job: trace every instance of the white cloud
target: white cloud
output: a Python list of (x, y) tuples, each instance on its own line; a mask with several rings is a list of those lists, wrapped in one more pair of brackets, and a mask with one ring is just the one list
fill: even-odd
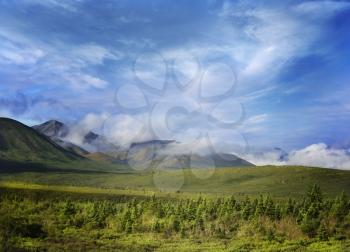
[(81, 120), (76, 124), (71, 127), (68, 135), (65, 139), (68, 141), (73, 143), (84, 147), (84, 138), (86, 134), (97, 129), (101, 128), (101, 127), (108, 116), (109, 115), (105, 113), (99, 114), (95, 114), (92, 113), (88, 114)]
[(290, 151), (289, 153), (285, 153), (281, 150), (277, 149), (270, 151), (262, 152), (258, 153), (248, 154), (244, 157), (249, 161), (257, 165), (298, 165), (315, 167), (332, 168), (339, 169), (350, 170), (350, 154), (348, 150), (343, 149), (329, 148), (326, 144), (322, 143), (313, 144), (302, 149)]
[(162, 56), (162, 55), (154, 53), (145, 53), (140, 55), (136, 59), (134, 65), (134, 70), (132, 78), (137, 78), (143, 83), (147, 85), (148, 87), (153, 88), (158, 90), (162, 90), (165, 84), (167, 67), (165, 61)]
[(289, 160), (288, 162), (292, 164), (313, 166), (320, 167), (331, 168), (350, 169), (350, 155), (347, 150), (339, 149), (328, 148), (326, 144), (322, 143), (318, 144), (314, 144), (300, 150), (294, 151), (289, 154)]
[(256, 115), (251, 117), (247, 119), (247, 123), (252, 124), (258, 124), (262, 122), (267, 121), (265, 120), (269, 117), (268, 116), (267, 114), (259, 114), (261, 115)]
[(44, 54), (42, 50), (35, 48), (31, 48), (16, 46), (13, 44), (9, 44), (11, 45), (3, 46), (0, 50), (0, 62), (3, 63), (8, 63), (22, 65), (31, 64), (35, 64), (40, 58), (44, 56)]
[(69, 134), (66, 138), (66, 140), (89, 149), (90, 146), (84, 145), (84, 139), (85, 135), (91, 131), (96, 132), (106, 138), (109, 143), (125, 148), (129, 147), (130, 144), (134, 142), (139, 142), (153, 139), (150, 134), (146, 129), (145, 121), (143, 116), (132, 116), (124, 114), (119, 114), (113, 115), (106, 113), (97, 114), (93, 113), (89, 113), (81, 120), (72, 126)]
[(242, 157), (252, 163), (259, 166), (262, 165), (285, 165), (288, 163), (283, 159), (283, 155), (285, 154), (282, 150), (278, 149), (272, 149), (274, 150), (270, 150), (261, 152), (249, 153), (243, 156)]
[(46, 1), (38, 0), (24, 0), (23, 3), (33, 5), (40, 5), (44, 6), (48, 8), (58, 8), (67, 11), (74, 12), (77, 10), (77, 6), (76, 5), (82, 0), (44, 0)]
[(81, 73), (74, 73), (72, 74), (65, 74), (63, 75), (66, 80), (70, 83), (77, 89), (85, 89), (90, 87), (99, 88), (103, 88), (107, 86), (108, 84), (107, 82), (103, 80), (93, 76), (87, 74)]
[[(227, 53), (238, 63), (238, 69), (239, 89), (243, 90), (243, 94), (261, 87), (274, 85), (273, 81), (280, 73), (285, 64), (294, 58), (310, 54), (310, 47), (324, 32), (323, 22), (330, 18), (339, 11), (347, 9), (350, 5), (348, 2), (334, 1), (312, 1), (294, 5), (281, 3), (275, 6), (262, 5), (258, 6), (249, 2), (241, 1), (235, 2), (229, 1), (225, 1), (217, 15), (225, 21), (220, 23), (221, 27), (217, 27), (218, 32), (224, 33), (221, 39)], [(312, 48), (313, 54), (320, 54), (325, 53), (319, 48)]]
[(17, 41), (7, 37), (0, 31), (0, 64), (16, 64), (20, 65), (35, 64), (40, 59), (45, 56), (44, 51), (40, 48), (32, 44), (24, 43), (26, 42)]
[(261, 132), (266, 131), (265, 123), (269, 117), (269, 115), (267, 114), (258, 114), (260, 115), (255, 115), (250, 117), (245, 120), (240, 128), (242, 132), (246, 134), (253, 133), (259, 133), (264, 134)]
[[(15, 73), (24, 81), (29, 80), (38, 84), (44, 81), (45, 85), (52, 83), (55, 85), (59, 84), (69, 88), (77, 89), (100, 88), (104, 88), (109, 84), (107, 81), (95, 76), (89, 72), (88, 68), (94, 65), (103, 64), (106, 59), (119, 60), (123, 54), (117, 50), (110, 50), (97, 44), (86, 43), (88, 44), (72, 45), (63, 43), (56, 41), (50, 44), (42, 41), (34, 39), (12, 30), (8, 30), (0, 26), (0, 66), (20, 66), (25, 65), (26, 69), (19, 73)], [(7, 70), (11, 71), (12, 67)]]
[(109, 116), (106, 120), (103, 126), (103, 133), (108, 139), (108, 140), (117, 145), (125, 148), (129, 147), (130, 144), (134, 142), (140, 142), (152, 139), (150, 132), (147, 130), (147, 126), (145, 123), (145, 119), (142, 115), (138, 116), (132, 116), (124, 114)]
[(308, 17), (317, 18), (318, 20), (327, 18), (332, 15), (333, 15), (337, 12), (345, 10), (349, 8), (350, 8), (350, 3), (345, 1), (307, 1), (309, 2), (304, 2), (294, 7), (294, 10), (299, 13), (306, 15), (308, 15)]
[(246, 15), (257, 20), (251, 23), (245, 27), (245, 32), (250, 38), (256, 42), (256, 47), (252, 49), (252, 54), (248, 59), (247, 64), (243, 71), (244, 76), (258, 75), (261, 76), (273, 77), (280, 69), (286, 61), (293, 57), (304, 54), (307, 48), (315, 39), (318, 35), (318, 27), (312, 24), (295, 17), (286, 11), (271, 9), (259, 9), (246, 12)]
[(71, 48), (71, 54), (75, 55), (76, 56), (80, 59), (89, 64), (102, 64), (105, 59), (111, 59), (116, 60), (121, 58), (122, 56), (123, 55), (119, 52), (112, 52), (101, 46), (94, 44), (84, 44), (79, 46)]

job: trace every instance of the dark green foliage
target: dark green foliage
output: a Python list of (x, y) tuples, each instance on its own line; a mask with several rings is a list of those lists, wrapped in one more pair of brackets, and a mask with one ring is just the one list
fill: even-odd
[(172, 223), (172, 228), (174, 231), (175, 232), (179, 232), (180, 230), (180, 223), (179, 219), (175, 218)]
[(309, 191), (307, 194), (307, 199), (311, 205), (313, 203), (316, 204), (321, 204), (323, 200), (322, 195), (322, 193), (320, 187), (317, 185), (313, 185), (313, 186)]
[(325, 224), (323, 222), (318, 231), (318, 238), (323, 241), (327, 241), (329, 238), (329, 233)]
[(33, 129), (17, 121), (6, 118), (0, 118), (0, 160), (7, 160), (27, 162), (44, 162), (48, 161), (63, 162), (61, 163), (77, 160), (82, 160), (83, 158), (66, 150), (54, 143), (45, 136), (39, 133)]
[(315, 206), (310, 206), (310, 207), (304, 215), (300, 224), (302, 231), (306, 234), (311, 237), (313, 237), (316, 235), (318, 228), (320, 224), (320, 220), (319, 219), (316, 215), (316, 211), (314, 207)]
[(14, 237), (29, 238), (43, 238), (47, 236), (46, 232), (43, 230), (43, 226), (41, 223), (37, 223), (31, 222), (27, 219), (22, 217), (12, 217), (9, 212), (1, 215), (0, 220), (0, 251), (19, 251), (21, 250), (15, 249), (16, 245), (15, 244)]
[[(334, 199), (324, 199), (319, 187), (313, 186), (301, 200), (290, 199), (285, 201), (277, 201), (269, 195), (262, 195), (256, 199), (247, 198), (240, 200), (233, 197), (217, 198), (177, 199), (152, 197), (146, 198), (122, 198), (95, 200), (79, 198), (74, 199), (66, 195), (45, 198), (38, 192), (22, 193), (1, 190), (0, 201), (0, 243), (3, 251), (10, 251), (9, 248), (17, 246), (19, 239), (45, 240), (60, 239), (63, 234), (78, 230), (77, 232), (89, 232), (98, 238), (103, 232), (122, 235), (146, 233), (161, 234), (167, 237), (177, 237), (186, 238), (191, 237), (204, 239), (231, 239), (242, 234), (247, 237), (256, 236), (271, 242), (283, 242), (287, 237), (286, 230), (278, 227), (288, 225), (292, 226), (291, 232), (298, 232), (291, 235), (306, 238), (300, 232), (316, 240), (323, 241), (328, 241), (332, 239), (342, 240), (350, 238), (348, 231), (350, 226), (349, 203), (347, 196), (343, 193)], [(332, 221), (337, 224), (329, 226)]]
[(332, 206), (332, 215), (336, 217), (338, 221), (342, 221), (349, 212), (349, 206), (350, 208), (349, 200), (346, 194), (344, 192), (339, 196), (337, 197), (333, 205)]

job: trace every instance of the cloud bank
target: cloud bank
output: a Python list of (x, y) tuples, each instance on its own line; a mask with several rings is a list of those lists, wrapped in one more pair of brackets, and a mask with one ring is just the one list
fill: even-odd
[(319, 143), (310, 145), (302, 149), (290, 151), (289, 153), (285, 153), (280, 149), (275, 149), (271, 151), (249, 154), (244, 157), (249, 161), (257, 165), (296, 165), (316, 167), (329, 168), (339, 169), (350, 170), (350, 151), (345, 149), (341, 149), (329, 147), (324, 143)]

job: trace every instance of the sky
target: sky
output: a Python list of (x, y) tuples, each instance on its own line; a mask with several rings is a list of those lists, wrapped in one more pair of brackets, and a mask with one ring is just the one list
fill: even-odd
[(96, 131), (121, 144), (148, 139), (175, 139), (181, 142), (191, 142), (204, 137), (219, 151), (233, 152), (243, 155), (249, 155), (253, 152), (264, 152), (259, 158), (270, 158), (282, 149), (294, 157), (295, 162), (302, 159), (297, 154), (315, 152), (323, 157), (338, 155), (346, 160), (337, 166), (346, 167), (349, 163), (350, 136), (349, 132), (350, 114), (350, 1), (279, 1), (179, 0), (119, 1), (51, 0), (0, 0), (0, 116), (11, 117), (29, 125), (38, 124), (50, 119), (55, 119), (77, 127)]

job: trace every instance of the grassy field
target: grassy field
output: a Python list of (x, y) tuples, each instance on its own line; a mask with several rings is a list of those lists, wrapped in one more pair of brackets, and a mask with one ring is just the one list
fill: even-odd
[[(265, 166), (267, 167), (221, 168), (217, 168), (214, 174), (210, 177), (206, 179), (201, 179), (197, 177), (201, 171), (196, 171), (197, 176), (194, 176), (191, 170), (186, 170), (174, 171), (167, 176), (179, 177), (184, 176), (184, 183), (178, 192), (197, 193), (219, 195), (257, 195), (263, 193), (269, 193), (276, 197), (298, 197), (305, 192), (310, 185), (315, 184), (320, 185), (326, 195), (334, 195), (340, 192), (344, 191), (350, 194), (350, 172), (341, 170), (301, 167), (283, 167)], [(104, 170), (101, 172), (94, 170), (72, 170), (68, 171), (50, 170), (43, 172), (3, 172), (0, 177), (0, 182), (4, 182), (8, 181), (40, 184), (45, 185), (54, 185), (88, 187), (115, 189), (126, 189), (130, 190), (158, 192), (159, 188), (155, 187), (154, 182), (154, 171), (136, 172), (117, 166), (111, 166), (108, 171)]]
[[(89, 187), (55, 186), (7, 182), (1, 182), (0, 188), (0, 244), (3, 251), (350, 251), (350, 241), (344, 236), (337, 235), (339, 228), (334, 222), (329, 228), (329, 237), (320, 239), (319, 235), (308, 235), (302, 232), (303, 223), (299, 224), (296, 219), (283, 210), (280, 211), (286, 217), (276, 218), (272, 216), (268, 217), (267, 213), (257, 214), (257, 210), (253, 211), (249, 218), (242, 218), (241, 214), (245, 212), (243, 205), (246, 200), (239, 202), (234, 200), (230, 197), (214, 197), (189, 193), (185, 194), (179, 193), (169, 194), (146, 192), (135, 190), (107, 189)], [(177, 230), (175, 225), (177, 218), (182, 219)], [(325, 220), (334, 220), (330, 211)], [(242, 207), (235, 209), (227, 208), (231, 204)], [(203, 219), (203, 228), (198, 222), (197, 218)], [(348, 223), (349, 219), (342, 219), (342, 223)], [(180, 208), (184, 213), (176, 213)], [(128, 226), (130, 219), (133, 224)], [(255, 204), (252, 197), (251, 204)]]
[[(350, 251), (350, 202), (347, 197), (339, 196), (342, 191), (350, 195), (350, 171), (302, 167), (267, 167), (218, 168), (213, 175), (206, 179), (199, 179), (207, 175), (205, 171), (177, 170), (164, 174), (166, 181), (183, 176), (183, 187), (173, 192), (163, 191), (154, 184), (155, 171), (135, 172), (121, 165), (106, 165), (99, 163), (91, 163), (86, 168), (83, 162), (77, 162), (75, 166), (63, 166), (41, 170), (3, 170), (0, 175), (0, 238), (1, 251)], [(323, 194), (305, 194), (313, 184), (319, 185)]]

